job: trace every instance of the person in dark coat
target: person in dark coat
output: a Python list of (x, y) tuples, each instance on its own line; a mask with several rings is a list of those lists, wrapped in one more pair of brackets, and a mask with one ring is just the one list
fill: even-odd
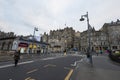
[(14, 56), (14, 60), (15, 68), (17, 66), (18, 62), (20, 59), (20, 51), (15, 51)]

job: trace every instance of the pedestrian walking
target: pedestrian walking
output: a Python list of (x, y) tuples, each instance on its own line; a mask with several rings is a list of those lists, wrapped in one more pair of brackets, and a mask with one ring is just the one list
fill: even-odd
[(20, 51), (18, 50), (19, 51), (15, 51), (14, 56), (14, 60), (15, 68), (17, 66), (18, 62), (20, 59)]

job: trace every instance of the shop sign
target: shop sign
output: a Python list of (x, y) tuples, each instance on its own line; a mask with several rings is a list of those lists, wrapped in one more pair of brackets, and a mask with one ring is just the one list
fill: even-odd
[(26, 43), (19, 43), (19, 47), (28, 47), (28, 44)]

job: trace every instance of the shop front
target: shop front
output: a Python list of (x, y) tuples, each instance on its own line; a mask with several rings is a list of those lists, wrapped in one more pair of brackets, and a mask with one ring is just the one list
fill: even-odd
[(20, 50), (20, 53), (27, 53), (28, 47), (28, 43), (20, 42), (18, 45), (18, 50)]
[(50, 44), (46, 43), (37, 41), (34, 41), (34, 44), (32, 40), (30, 40), (20, 39), (22, 38), (14, 40), (12, 48), (12, 50), (20, 50), (20, 53), (28, 53), (26, 54), (35, 53), (47, 53), (48, 45)]
[(37, 48), (37, 45), (35, 44), (31, 44), (33, 43), (29, 44), (29, 53), (36, 53), (37, 51), (36, 52)]

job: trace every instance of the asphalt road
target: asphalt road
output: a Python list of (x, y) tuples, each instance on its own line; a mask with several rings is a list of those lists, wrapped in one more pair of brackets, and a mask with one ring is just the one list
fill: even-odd
[(74, 67), (70, 65), (75, 63), (74, 62), (79, 60), (82, 58), (79, 56), (64, 56), (60, 57), (62, 56), (58, 57), (59, 56), (55, 57), (51, 57), (40, 59), (36, 59), (29, 61), (27, 61), (19, 63), (20, 64), (16, 67), (13, 66), (15, 65), (7, 63), (6, 65), (0, 66), (0, 80), (67, 80), (69, 78), (73, 71), (75, 67)]

